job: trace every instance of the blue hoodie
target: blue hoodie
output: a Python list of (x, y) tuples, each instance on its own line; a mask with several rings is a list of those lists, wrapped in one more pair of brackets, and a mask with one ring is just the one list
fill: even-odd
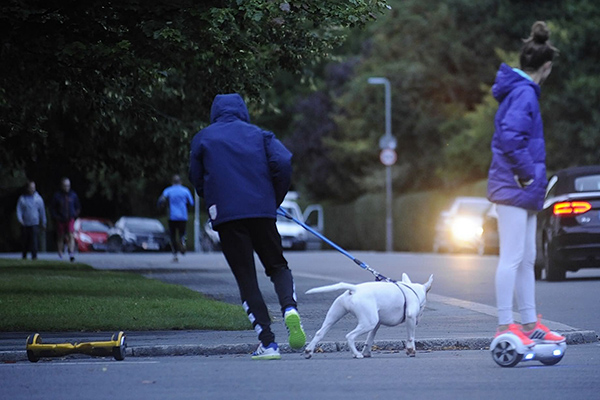
[(283, 200), (290, 186), (292, 169), (291, 164), (292, 155), (272, 133), (251, 124), (247, 107), (240, 95), (236, 94), (216, 95), (211, 110), (211, 125), (197, 133), (192, 140), (191, 147), (189, 177), (199, 196), (204, 198), (207, 209), (214, 228), (218, 230), (218, 225), (230, 221), (249, 218), (269, 218), (276, 219), (276, 210)]
[[(492, 202), (537, 211), (542, 209), (547, 182), (545, 162), (545, 145), (543, 133), (543, 125), (539, 108), (540, 87), (521, 71), (502, 64), (499, 69), (492, 90), (493, 97), (500, 103), (495, 118), (495, 130), (492, 140), (492, 160), (488, 176), (487, 198)], [(515, 175), (526, 182), (533, 179), (533, 183), (525, 188), (520, 188), (515, 179)]]

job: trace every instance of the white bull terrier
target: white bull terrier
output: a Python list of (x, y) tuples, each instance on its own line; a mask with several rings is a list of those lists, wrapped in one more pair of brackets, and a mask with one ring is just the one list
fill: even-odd
[[(426, 302), (426, 296), (431, 287), (433, 280), (433, 274), (425, 284), (412, 283), (408, 276), (403, 273), (401, 282), (392, 282), (380, 281), (364, 283), (355, 285), (342, 282), (337, 284), (314, 288), (307, 291), (307, 294), (328, 292), (342, 290), (347, 290), (335, 299), (328, 312), (322, 325), (306, 348), (304, 353), (306, 358), (310, 358), (314, 351), (315, 347), (335, 323), (348, 313), (351, 313), (357, 317), (358, 321), (357, 327), (346, 335), (348, 344), (355, 358), (370, 357), (375, 334), (381, 325), (396, 326), (406, 321), (408, 338), (406, 346), (406, 354), (411, 357), (415, 357), (415, 329), (424, 310)], [(362, 353), (358, 351), (355, 345), (355, 341), (358, 336), (365, 333), (369, 333)]]

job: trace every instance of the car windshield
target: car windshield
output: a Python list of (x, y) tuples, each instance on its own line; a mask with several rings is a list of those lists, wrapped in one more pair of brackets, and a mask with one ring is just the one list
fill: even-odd
[[(282, 209), (289, 215), (294, 218), (298, 219), (301, 217), (297, 214), (296, 209), (295, 209), (291, 207), (287, 207), (281, 206)], [(280, 222), (291, 222), (291, 220), (286, 217), (279, 214), (277, 216), (277, 221)]]
[(134, 219), (132, 220), (126, 220), (125, 226), (130, 230), (136, 232), (164, 232), (164, 228), (160, 221), (151, 219)]
[(463, 215), (467, 215), (482, 216), (489, 208), (491, 204), (488, 203), (463, 202), (465, 203), (460, 203), (457, 210), (457, 214)]
[(106, 232), (109, 230), (109, 226), (106, 224), (100, 221), (88, 220), (83, 220), (81, 223), (81, 230), (87, 232)]
[(577, 192), (600, 191), (600, 175), (591, 175), (587, 176), (583, 176), (575, 178), (574, 183), (575, 189)]

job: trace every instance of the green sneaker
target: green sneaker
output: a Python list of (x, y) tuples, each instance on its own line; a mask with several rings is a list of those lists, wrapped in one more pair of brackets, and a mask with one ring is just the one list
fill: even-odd
[(277, 343), (274, 342), (265, 347), (261, 343), (258, 347), (252, 354), (252, 360), (276, 360), (281, 359), (281, 356), (278, 347)]
[(301, 349), (305, 345), (306, 341), (306, 336), (301, 324), (300, 317), (296, 309), (290, 308), (285, 311), (284, 318), (285, 324), (288, 331), (289, 339), (288, 337), (289, 344), (292, 349)]

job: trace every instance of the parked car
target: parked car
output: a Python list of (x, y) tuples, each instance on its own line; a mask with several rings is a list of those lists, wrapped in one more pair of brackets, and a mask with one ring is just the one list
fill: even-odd
[(74, 223), (74, 238), (78, 252), (101, 251), (105, 251), (108, 236), (108, 232), (111, 226), (111, 222), (109, 220), (100, 218), (77, 218)]
[[(320, 239), (292, 220), (281, 215), (278, 215), (276, 224), (282, 240), (282, 246), (285, 249), (300, 250), (320, 250), (322, 243)], [(288, 214), (297, 220), (309, 226), (319, 233), (323, 233), (323, 210), (321, 205), (316, 204), (307, 206), (303, 213), (296, 200), (297, 196), (295, 192), (291, 192), (282, 203), (280, 207)], [(310, 224), (313, 212), (315, 216), (314, 224)]]
[(107, 248), (109, 252), (118, 252), (123, 251), (127, 252), (138, 251), (166, 251), (170, 249), (170, 238), (162, 223), (157, 219), (126, 216), (128, 217), (121, 217), (115, 224), (114, 228), (110, 229), (108, 233), (108, 237)]
[[(321, 240), (301, 226), (295, 222), (279, 214), (276, 223), (277, 228), (282, 240), (282, 248), (290, 250), (320, 250), (322, 244)], [(289, 192), (280, 207), (284, 209), (289, 215), (320, 233), (323, 233), (323, 210), (321, 205), (316, 204), (307, 206), (303, 213), (297, 202), (298, 196), (296, 192)], [(212, 250), (220, 248), (219, 235), (212, 229), (212, 225), (209, 220), (204, 227), (204, 241), (203, 248), (208, 248)]]
[(548, 183), (543, 210), (538, 214), (537, 237), (537, 250), (538, 258), (535, 269), (536, 279), (541, 279), (545, 272), (545, 278), (550, 281), (559, 281), (565, 279), (566, 271), (576, 271), (582, 268), (600, 268), (600, 165), (563, 169), (551, 176)]
[(468, 250), (472, 251), (476, 251), (482, 254), (485, 250), (485, 244), (482, 240), (484, 218), (489, 211), (492, 204), (484, 197), (457, 197), (449, 209), (441, 212), (436, 226), (433, 247), (433, 252), (441, 252), (443, 251), (452, 252)]

